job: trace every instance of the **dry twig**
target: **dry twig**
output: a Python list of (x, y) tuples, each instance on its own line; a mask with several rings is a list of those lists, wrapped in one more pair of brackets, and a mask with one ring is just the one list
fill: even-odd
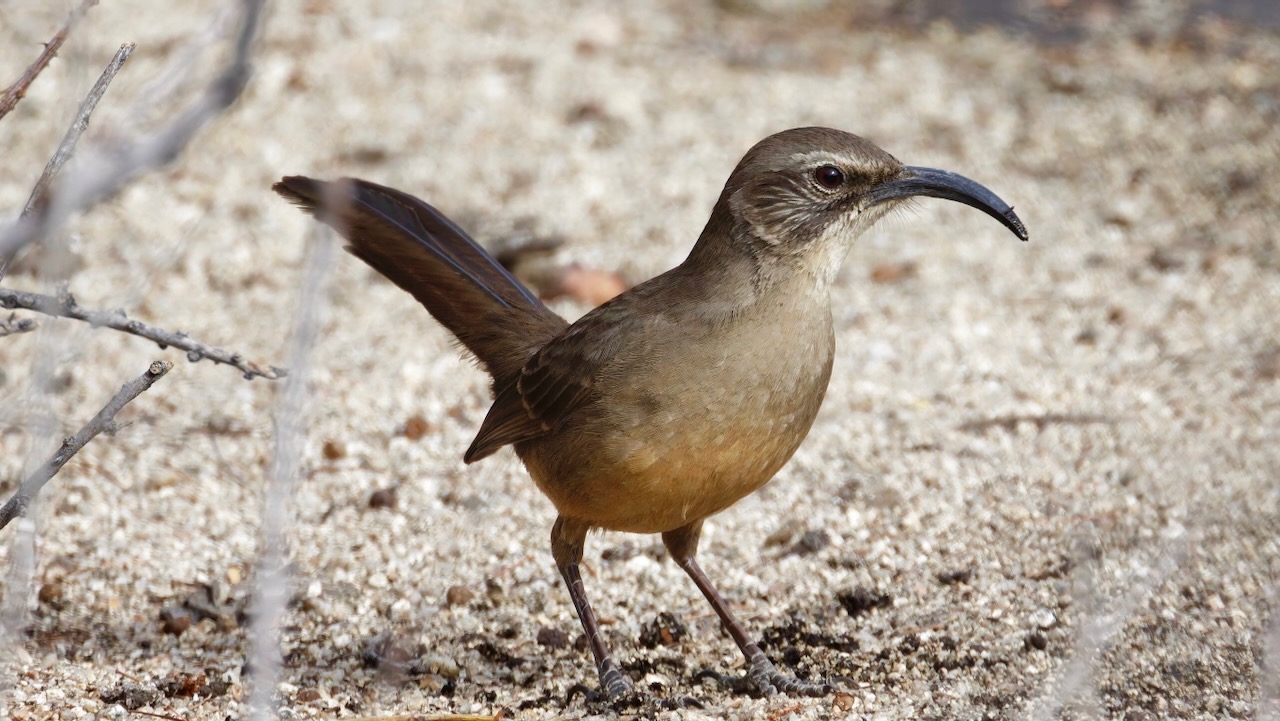
[(36, 329), (37, 325), (33, 319), (19, 318), (15, 314), (11, 313), (7, 319), (0, 321), (0, 337), (29, 332)]
[(37, 205), (47, 202), (48, 188), (53, 179), (74, 153), (76, 145), (88, 126), (91, 115), (113, 79), (135, 48), (135, 43), (127, 42), (120, 47), (82, 102), (73, 121), (55, 153), (51, 158), (34, 188), (22, 213), (23, 217), (29, 215), (36, 209)]
[(34, 62), (27, 68), (23, 75), (0, 95), (0, 119), (8, 114), (24, 96), (27, 90), (36, 77), (40, 74), (56, 55), (74, 27), (90, 8), (98, 4), (98, 0), (83, 0), (80, 5), (73, 10), (63, 25), (46, 45), (44, 49)]
[(321, 327), (325, 281), (337, 248), (325, 232), (316, 227), (308, 251), (308, 257), (290, 345), (289, 362), (296, 372), (286, 380), (275, 413), (275, 449), (263, 507), (257, 588), (254, 595), (250, 634), (255, 640), (250, 662), (252, 677), (248, 718), (254, 721), (266, 721), (275, 718), (273, 699), (282, 668), (279, 635), (289, 596), (288, 545), (287, 538), (291, 518), (290, 499), (294, 496), (306, 427), (307, 378), (311, 354)]
[(149, 388), (172, 368), (172, 363), (165, 361), (154, 361), (140, 377), (122, 386), (120, 390), (91, 420), (74, 435), (65, 439), (57, 452), (31, 475), (22, 482), (18, 489), (0, 510), (0, 529), (4, 528), (11, 520), (22, 515), (44, 485), (81, 449), (91, 440), (102, 432), (113, 434), (123, 426), (115, 422), (114, 417), (124, 406)]
[[(48, 203), (49, 186), (65, 164), (74, 154), (76, 144), (88, 126), (90, 117), (98, 102), (105, 93), (108, 86), (135, 48), (134, 43), (125, 43), (117, 52), (81, 104), (73, 121), (58, 148), (47, 164), (42, 174), (35, 185), (20, 217), (26, 217)], [(4, 276), (12, 259), (11, 255), (0, 255), (0, 280)]]
[(288, 370), (272, 366), (264, 367), (246, 359), (241, 355), (195, 341), (183, 332), (173, 332), (130, 319), (121, 308), (111, 312), (97, 311), (81, 307), (70, 293), (63, 291), (57, 297), (0, 288), (0, 307), (12, 309), (17, 308), (36, 311), (47, 315), (84, 321), (95, 327), (106, 327), (154, 341), (164, 350), (171, 346), (187, 351), (187, 359), (193, 363), (203, 359), (233, 366), (242, 371), (246, 380), (256, 377), (274, 380), (284, 377)]
[(200, 129), (235, 102), (244, 90), (251, 73), (250, 54), (262, 17), (264, 0), (242, 0), (244, 8), (242, 21), (229, 62), (196, 101), (164, 127), (142, 139), (87, 158), (82, 162), (83, 170), (59, 182), (55, 191), (49, 195), (49, 202), (39, 205), (36, 212), (21, 218), (0, 234), (0, 257), (12, 257), (22, 248), (57, 228), (71, 216), (114, 195), (142, 173), (169, 163), (177, 157)]

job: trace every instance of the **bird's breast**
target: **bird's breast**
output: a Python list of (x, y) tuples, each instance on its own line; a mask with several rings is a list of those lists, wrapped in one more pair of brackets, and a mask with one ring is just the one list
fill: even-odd
[(831, 370), (833, 343), (829, 311), (776, 323), (766, 317), (739, 317), (730, 323), (674, 323), (674, 327), (651, 330), (649, 343), (641, 350), (622, 357), (597, 378), (595, 399), (560, 429), (519, 449), (534, 479), (563, 515), (609, 529), (645, 533), (671, 530), (718, 512), (762, 486), (788, 461), (808, 433), (824, 397)]

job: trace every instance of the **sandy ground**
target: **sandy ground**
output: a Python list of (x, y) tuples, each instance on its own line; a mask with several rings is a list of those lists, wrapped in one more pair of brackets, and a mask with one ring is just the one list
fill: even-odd
[[(1189, 25), (1148, 10), (1081, 43), (1046, 46), (992, 29), (957, 32), (944, 25), (887, 26), (890, 3), (789, 15), (749, 2), (346, 3), (311, 0), (273, 3), (248, 93), (174, 164), (72, 224), (76, 297), (282, 365), (300, 288), (307, 222), (268, 190), (280, 174), (357, 175), (420, 194), (490, 241), (520, 225), (565, 241), (555, 261), (616, 270), (633, 283), (680, 262), (731, 168), (754, 141), (784, 127), (821, 123), (865, 134), (906, 162), (955, 169), (987, 184), (1016, 205), (1033, 238), (1025, 245), (973, 210), (935, 200), (882, 223), (858, 242), (834, 290), (839, 354), (826, 404), (806, 444), (771, 485), (709, 522), (700, 559), (776, 661), (802, 678), (835, 678), (840, 693), (825, 699), (749, 698), (694, 677), (703, 669), (742, 673), (737, 650), (655, 538), (606, 534), (589, 540), (587, 585), (620, 662), (658, 698), (693, 695), (705, 709), (621, 712), (682, 719), (973, 719), (1070, 718), (1280, 718), (1280, 631), (1272, 612), (1280, 595), (1280, 242), (1280, 43), (1276, 35), (1208, 20)], [(294, 585), (283, 631), (283, 719), (446, 712), (575, 719), (615, 713), (564, 694), (595, 675), (545, 540), (554, 514), (508, 451), (469, 468), (460, 459), (487, 408), (486, 378), (457, 357), (445, 335), (411, 299), (344, 254), (331, 266), (322, 336), (311, 350), (307, 439), (289, 534)], [(14, 488), (32, 451), (31, 412), (47, 404), (69, 434), (154, 358), (174, 360), (174, 371), (126, 411), (131, 428), (93, 443), (48, 486), (38, 510), (35, 582), (6, 581), (6, 606), (28, 597), (25, 631), (7, 641), (0, 673), (0, 718), (44, 718), (239, 718), (247, 709), (245, 604), (251, 597), (279, 386), (83, 324), (42, 320), (41, 332), (0, 339), (0, 490)], [(148, 106), (145, 93), (216, 14), (217, 4), (104, 0), (0, 130), (0, 208), (19, 209), (84, 93), (121, 41), (139, 48), (106, 97), (86, 143), (151, 125), (168, 108)], [(8, 2), (0, 38), (0, 79), (17, 78), (66, 9)], [(644, 629), (666, 611), (688, 629), (673, 645), (645, 648)], [(225, 50), (218, 43), (186, 66), (199, 81)], [(46, 277), (18, 271), (6, 286), (48, 291)], [(367, 665), (366, 649), (377, 640), (400, 664)], [(34, 368), (53, 373), (55, 394), (32, 394)], [(0, 544), (0, 561), (13, 562), (11, 526)], [(554, 306), (571, 318), (587, 308), (564, 299)], [(395, 504), (370, 503), (391, 488)]]

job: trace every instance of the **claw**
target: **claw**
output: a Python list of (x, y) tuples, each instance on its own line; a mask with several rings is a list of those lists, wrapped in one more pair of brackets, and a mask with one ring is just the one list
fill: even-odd
[(623, 708), (636, 705), (642, 698), (636, 691), (630, 678), (623, 674), (612, 658), (606, 658), (599, 668), (600, 688), (594, 689), (583, 683), (577, 683), (570, 687), (566, 693), (564, 704), (566, 708), (578, 695), (582, 695), (587, 705), (609, 704), (616, 708)]
[(754, 693), (765, 697), (775, 695), (780, 691), (790, 695), (817, 697), (829, 695), (835, 689), (830, 683), (809, 683), (781, 673), (758, 648), (753, 646), (750, 653), (750, 667), (744, 676), (729, 676), (710, 669), (701, 670), (693, 676), (694, 680), (712, 679), (735, 694)]
[(600, 692), (595, 690), (583, 683), (580, 682), (573, 685), (567, 690), (564, 701), (563, 706), (568, 707), (577, 695), (582, 695), (587, 703), (593, 703), (599, 700)]
[(705, 679), (710, 679), (723, 686), (730, 686), (734, 680), (713, 669), (703, 669), (693, 676), (693, 681), (701, 681)]
[(782, 674), (764, 654), (757, 649), (751, 658), (751, 667), (746, 676), (762, 695), (771, 696), (780, 691), (790, 695), (799, 695), (817, 697), (829, 695), (835, 689), (828, 683), (811, 683)]
[(706, 708), (704, 704), (697, 698), (684, 695), (672, 698), (658, 700), (657, 705), (664, 710), (680, 710), (690, 708), (702, 710)]

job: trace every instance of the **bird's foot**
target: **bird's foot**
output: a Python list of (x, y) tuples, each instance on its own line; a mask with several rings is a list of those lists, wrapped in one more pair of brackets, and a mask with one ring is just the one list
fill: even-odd
[(565, 704), (571, 703), (575, 696), (581, 694), (588, 704), (606, 704), (625, 707), (639, 705), (642, 701), (641, 695), (636, 692), (633, 682), (623, 673), (612, 659), (607, 657), (598, 667), (600, 682), (600, 689), (593, 689), (582, 683), (576, 684), (569, 689), (566, 695)]
[(790, 695), (817, 697), (826, 696), (834, 690), (829, 683), (811, 683), (781, 673), (754, 643), (746, 648), (750, 666), (745, 676), (739, 677), (730, 677), (711, 670), (702, 671), (696, 675), (694, 679), (712, 678), (735, 693), (753, 693), (763, 696), (771, 696), (780, 692)]
[(588, 706), (606, 708), (618, 713), (639, 708), (646, 708), (652, 711), (668, 711), (692, 708), (697, 709), (706, 708), (702, 701), (692, 696), (680, 695), (669, 698), (656, 698), (636, 689), (632, 681), (616, 665), (611, 658), (600, 669), (601, 684), (599, 689), (594, 689), (580, 682), (569, 688), (566, 694), (564, 705), (568, 706), (576, 696), (581, 695)]
[(609, 699), (617, 700), (636, 695), (634, 685), (629, 677), (622, 672), (612, 658), (606, 657), (598, 669), (602, 691)]

